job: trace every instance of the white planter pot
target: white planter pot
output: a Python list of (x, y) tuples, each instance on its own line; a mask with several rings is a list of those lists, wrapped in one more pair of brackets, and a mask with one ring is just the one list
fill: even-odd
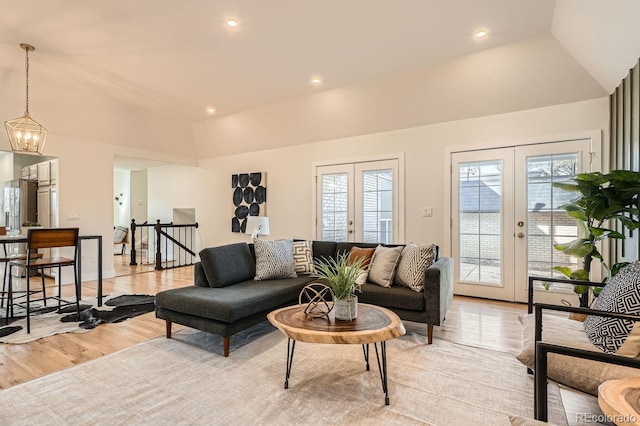
[(357, 318), (357, 305), (358, 299), (356, 295), (352, 295), (347, 298), (334, 298), (334, 315), (336, 320), (340, 320), (349, 321), (353, 320)]

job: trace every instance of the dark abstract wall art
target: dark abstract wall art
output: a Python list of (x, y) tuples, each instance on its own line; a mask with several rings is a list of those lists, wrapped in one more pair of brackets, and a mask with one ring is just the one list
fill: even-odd
[(266, 172), (253, 172), (251, 173), (243, 173), (233, 174), (231, 179), (233, 216), (231, 223), (231, 231), (235, 233), (244, 233), (246, 229), (247, 216), (266, 216), (267, 193), (266, 182)]

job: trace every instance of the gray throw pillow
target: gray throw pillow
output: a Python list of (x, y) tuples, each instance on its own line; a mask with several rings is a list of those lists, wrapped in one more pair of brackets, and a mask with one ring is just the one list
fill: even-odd
[(254, 242), (256, 261), (256, 271), (255, 280), (279, 279), (285, 278), (296, 277), (295, 264), (293, 253), (293, 249), (292, 240), (266, 240), (256, 239)]
[[(626, 320), (590, 315), (585, 321), (584, 326), (587, 335), (591, 343), (605, 352), (634, 357), (640, 354), (640, 343), (638, 339), (638, 333), (640, 329), (640, 323)], [(640, 261), (635, 261), (618, 272), (604, 288), (596, 300), (594, 309), (608, 311), (617, 313), (640, 314)]]
[(380, 245), (376, 248), (369, 269), (368, 281), (384, 287), (390, 287), (393, 282), (393, 280), (396, 269), (403, 247), (384, 247)]
[(425, 276), (426, 271), (434, 262), (436, 253), (434, 244), (407, 244), (401, 254), (395, 277), (395, 283), (408, 287), (416, 292), (420, 292), (424, 290)]

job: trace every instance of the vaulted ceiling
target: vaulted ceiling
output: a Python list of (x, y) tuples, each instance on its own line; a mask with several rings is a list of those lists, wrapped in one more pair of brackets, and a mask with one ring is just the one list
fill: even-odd
[[(201, 158), (438, 122), (607, 96), (640, 55), (640, 8), (635, 0), (447, 0), (326, 0), (318, 2), (294, 0), (135, 0), (23, 0), (4, 4), (0, 16), (0, 112), (4, 120), (21, 115), (24, 105), (24, 53), (17, 45), (25, 41), (38, 49), (31, 55), (30, 112), (49, 127), (53, 139), (56, 135), (170, 153), (188, 151)], [(349, 125), (331, 117), (337, 114), (355, 114)], [(299, 121), (288, 132), (281, 129), (291, 115)], [(488, 36), (479, 41), (472, 36), (478, 29), (488, 29)], [(321, 75), (322, 85), (312, 86), (309, 78)], [(224, 21), (237, 18), (238, 28), (229, 28)], [(206, 106), (215, 106), (216, 115), (207, 115)]]

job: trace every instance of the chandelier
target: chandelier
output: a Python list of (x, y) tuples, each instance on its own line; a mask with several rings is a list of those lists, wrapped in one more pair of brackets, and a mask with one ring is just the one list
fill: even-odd
[(25, 154), (42, 155), (46, 139), (48, 133), (46, 128), (31, 118), (29, 114), (29, 52), (36, 49), (29, 44), (21, 43), (20, 47), (25, 50), (26, 59), (25, 60), (25, 73), (26, 87), (25, 102), (26, 104), (24, 116), (11, 120), (5, 121), (5, 125), (10, 142), (12, 151)]

